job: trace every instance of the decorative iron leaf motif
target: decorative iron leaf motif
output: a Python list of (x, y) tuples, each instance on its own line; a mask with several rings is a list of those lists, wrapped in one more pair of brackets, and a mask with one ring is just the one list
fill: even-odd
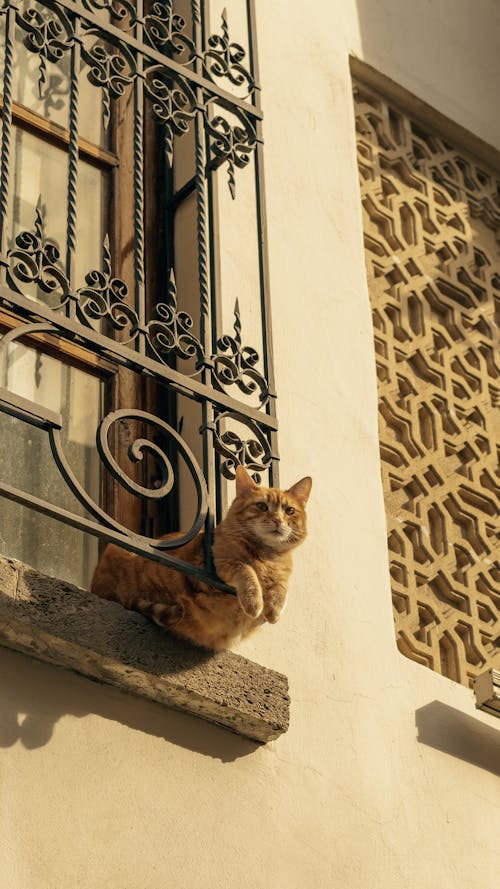
[(233, 200), (236, 195), (234, 167), (243, 168), (250, 162), (250, 157), (256, 146), (256, 134), (254, 126), (244, 114), (239, 112), (238, 116), (242, 124), (233, 126), (219, 114), (211, 120), (206, 118), (206, 126), (210, 139), (211, 150), (213, 156), (228, 164), (228, 185)]
[(165, 128), (165, 150), (170, 167), (173, 161), (173, 136), (181, 136), (188, 132), (191, 120), (194, 118), (196, 110), (196, 96), (186, 80), (159, 65), (155, 65), (146, 70), (144, 85), (145, 94), (152, 104), (152, 117)]
[(192, 332), (193, 319), (187, 312), (177, 310), (177, 294), (174, 273), (171, 269), (169, 280), (166, 302), (157, 303), (153, 311), (153, 317), (147, 326), (147, 336), (149, 344), (155, 356), (162, 362), (171, 355), (184, 359), (196, 358), (199, 363), (203, 356), (203, 350), (200, 342)]
[(24, 45), (30, 52), (38, 54), (40, 60), (38, 85), (40, 98), (43, 98), (44, 88), (47, 82), (47, 61), (56, 63), (60, 61), (66, 52), (70, 50), (73, 43), (74, 35), (71, 23), (63, 11), (51, 7), (50, 11), (44, 10), (43, 15), (38, 9), (29, 9), (17, 17), (18, 24), (27, 33), (23, 40)]
[(59, 308), (67, 302), (69, 291), (69, 285), (61, 263), (59, 247), (55, 242), (44, 237), (43, 207), (39, 198), (36, 209), (34, 232), (23, 231), (15, 238), (15, 247), (8, 251), (9, 266), (7, 276), (9, 283), (17, 292), (21, 292), (17, 282), (37, 285), (45, 293), (59, 295)]
[(210, 48), (206, 50), (203, 57), (205, 70), (210, 78), (227, 78), (233, 86), (244, 89), (243, 98), (251, 94), (255, 88), (255, 84), (251, 74), (242, 63), (246, 54), (244, 48), (239, 44), (230, 42), (227, 15), (227, 10), (223, 9), (221, 20), (222, 35), (211, 35), (207, 42)]
[(91, 270), (85, 277), (86, 285), (78, 290), (77, 316), (82, 323), (92, 327), (92, 321), (101, 321), (105, 319), (110, 323), (113, 329), (122, 331), (129, 327), (129, 342), (135, 339), (138, 333), (138, 317), (136, 312), (126, 301), (129, 294), (128, 287), (124, 281), (112, 275), (108, 235), (106, 235), (103, 245), (103, 271)]
[[(214, 448), (221, 458), (220, 470), (224, 477), (230, 480), (234, 479), (236, 467), (242, 464), (251, 474), (256, 483), (260, 483), (262, 474), (268, 470), (271, 464), (272, 456), (268, 440), (257, 424), (249, 418), (231, 411), (226, 411), (218, 415), (215, 421), (201, 428), (210, 430), (213, 435)], [(220, 431), (229, 420), (249, 428), (254, 437), (244, 438), (233, 430)]]
[(270, 393), (266, 379), (256, 368), (259, 358), (258, 352), (252, 347), (242, 346), (241, 339), (241, 325), (239, 303), (236, 299), (234, 314), (235, 318), (234, 327), (234, 336), (224, 335), (217, 341), (217, 352), (212, 358), (214, 383), (222, 387), (236, 385), (244, 394), (249, 395), (259, 392), (259, 407), (267, 402)]
[(135, 3), (128, 0), (82, 0), (82, 5), (90, 11), (95, 11), (100, 12), (104, 10), (108, 11), (112, 23), (119, 24), (121, 29), (126, 31), (131, 30), (136, 23), (137, 17)]
[(184, 33), (186, 29), (186, 21), (182, 16), (174, 13), (172, 0), (162, 0), (162, 2), (154, 2), (144, 20), (145, 36), (154, 47), (181, 64), (187, 65), (193, 61), (196, 55), (195, 43)]
[(107, 47), (97, 41), (90, 47), (82, 45), (82, 58), (89, 66), (88, 79), (94, 86), (101, 87), (103, 100), (103, 125), (106, 130), (110, 119), (110, 100), (120, 98), (124, 95), (126, 87), (134, 81), (136, 75), (134, 59), (122, 43), (119, 53), (113, 53), (108, 51)]

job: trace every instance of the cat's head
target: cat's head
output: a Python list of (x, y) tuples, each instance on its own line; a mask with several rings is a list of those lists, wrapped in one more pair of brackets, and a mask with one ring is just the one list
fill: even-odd
[(312, 482), (311, 477), (305, 477), (288, 489), (267, 488), (256, 484), (244, 467), (238, 466), (236, 470), (236, 497), (231, 507), (231, 513), (238, 523), (244, 534), (256, 542), (279, 551), (286, 551), (300, 544), (305, 538), (307, 531), (305, 507), (310, 493)]

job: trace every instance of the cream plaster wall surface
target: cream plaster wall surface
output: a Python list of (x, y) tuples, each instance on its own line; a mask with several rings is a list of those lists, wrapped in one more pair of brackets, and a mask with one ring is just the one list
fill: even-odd
[[(289, 675), (292, 699), (291, 726), (286, 736), (263, 748), (205, 724), (6, 651), (0, 651), (0, 868), (2, 889), (272, 889), (388, 889), (404, 885), (409, 889), (476, 889), (498, 883), (500, 812), (500, 727), (497, 720), (475, 711), (470, 691), (402, 657), (396, 650), (391, 610), (377, 435), (376, 389), (371, 324), (364, 269), (348, 55), (353, 52), (489, 141), (494, 141), (496, 99), (489, 85), (500, 69), (490, 31), (499, 14), (496, 2), (475, 3), (472, 23), (466, 2), (324, 2), (313, 5), (257, 0), (259, 45), (265, 104), (267, 203), (283, 484), (290, 484), (306, 473), (314, 477), (309, 540), (298, 554), (288, 608), (279, 624), (247, 642), (240, 652)], [(416, 52), (413, 28), (424, 34), (429, 36)]]

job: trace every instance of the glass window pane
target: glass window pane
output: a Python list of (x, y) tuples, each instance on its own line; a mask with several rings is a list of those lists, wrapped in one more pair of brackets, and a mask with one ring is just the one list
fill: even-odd
[[(20, 5), (17, 23), (14, 50), (14, 60), (13, 97), (15, 102), (24, 106), (59, 125), (68, 128), (68, 117), (70, 80), (70, 61), (71, 57), (70, 42), (71, 27), (67, 28), (68, 21), (63, 11), (59, 12), (33, 0), (25, 0)], [(47, 27), (58, 34), (57, 45), (62, 57), (56, 62), (50, 61), (46, 54), (36, 51), (40, 45), (40, 33)]]
[[(13, 180), (14, 199), (12, 203), (10, 225), (12, 248), (16, 236), (23, 231), (34, 232), (37, 218), (37, 205), (40, 200), (44, 239), (56, 244), (59, 251), (59, 268), (65, 271), (66, 249), (68, 156), (66, 152), (19, 128), (14, 128), (14, 152), (15, 162)], [(77, 241), (74, 284), (76, 288), (84, 286), (86, 273), (94, 269), (100, 269), (102, 264), (102, 246), (105, 233), (105, 212), (109, 203), (109, 173), (81, 160), (78, 166), (77, 197)], [(60, 301), (60, 291), (49, 294), (44, 293), (34, 284), (22, 282), (19, 286), (23, 292), (56, 307)]]
[[(11, 391), (61, 414), (63, 422), (62, 439), (64, 453), (72, 470), (87, 493), (95, 502), (99, 502), (99, 459), (95, 444), (95, 434), (101, 414), (103, 383), (99, 378), (67, 365), (37, 350), (13, 343), (9, 348), (2, 376), (2, 384)], [(17, 558), (48, 574), (64, 578), (81, 586), (88, 586), (98, 555), (98, 541), (60, 523), (50, 522), (39, 514), (4, 500), (1, 507), (3, 517), (0, 550), (3, 555)], [(47, 433), (2, 414), (0, 444), (0, 475), (3, 481), (80, 515), (85, 515), (85, 511), (62, 479), (51, 455)]]

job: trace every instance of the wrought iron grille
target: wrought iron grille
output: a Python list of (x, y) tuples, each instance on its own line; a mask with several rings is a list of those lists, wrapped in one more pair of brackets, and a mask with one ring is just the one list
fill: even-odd
[[(163, 563), (224, 585), (214, 576), (210, 561), (211, 530), (221, 505), (221, 477), (233, 478), (236, 465), (243, 464), (257, 477), (267, 472), (270, 484), (278, 484), (275, 400), (272, 367), (263, 189), (260, 93), (256, 68), (253, 0), (246, 2), (249, 53), (230, 38), (227, 12), (223, 12), (219, 33), (209, 33), (206, 5), (193, 0), (188, 21), (176, 12), (172, 0), (144, 4), (142, 0), (46, 0), (42, 3), (6, 0), (0, 12), (5, 32), (0, 179), (0, 310), (16, 322), (0, 341), (0, 358), (14, 341), (47, 334), (52, 343), (73, 344), (114, 366), (129, 369), (144, 378), (153, 379), (165, 394), (187, 398), (201, 405), (202, 460), (198, 462), (178, 427), (164, 418), (143, 409), (118, 408), (103, 416), (96, 431), (96, 446), (103, 470), (130, 494), (158, 502), (167, 497), (177, 483), (175, 463), (170, 457), (173, 448), (184, 458), (197, 493), (196, 517), (184, 536), (172, 542), (133, 532), (89, 495), (73, 471), (61, 441), (61, 416), (4, 388), (0, 392), (0, 409), (8, 415), (45, 431), (59, 475), (86, 510), (85, 517), (1, 480), (0, 493), (6, 498)], [(101, 268), (89, 269), (82, 280), (77, 277), (78, 238), (77, 193), (81, 145), (79, 102), (83, 76), (101, 96), (102, 129), (113, 129), (113, 109), (121, 100), (130, 103), (132, 128), (133, 284), (116, 275), (109, 237), (103, 239)], [(49, 66), (65, 64), (69, 97), (69, 125), (66, 134), (66, 180), (62, 184), (66, 223), (65, 251), (46, 228), (43, 192), (33, 211), (33, 227), (16, 234), (9, 227), (14, 157), (12, 139), (16, 110), (13, 93), (14, 46), (21, 36), (25, 52), (37, 59), (39, 94), (51, 103)], [(252, 159), (260, 293), (255, 293), (262, 324), (262, 354), (244, 342), (239, 304), (235, 304), (233, 332), (221, 331), (218, 261), (218, 215), (214, 200), (213, 177), (225, 167), (231, 198), (236, 199), (238, 171), (249, 165)], [(152, 304), (148, 296), (145, 192), (147, 188), (146, 135), (148, 127), (155, 129), (162, 148), (157, 164), (170, 176), (183, 137), (192, 140), (195, 173), (178, 194), (171, 193), (160, 206), (165, 230), (165, 250), (170, 266), (165, 273), (164, 298)], [(199, 323), (178, 304), (173, 252), (168, 249), (170, 209), (189, 194), (196, 196), (195, 262), (197, 267)], [(132, 441), (127, 453), (132, 465), (152, 456), (159, 468), (159, 481), (154, 489), (139, 483), (117, 460), (110, 443), (112, 426), (124, 420), (143, 424), (155, 434)], [(206, 566), (196, 569), (171, 556), (169, 549), (193, 538), (204, 526), (207, 532)]]

